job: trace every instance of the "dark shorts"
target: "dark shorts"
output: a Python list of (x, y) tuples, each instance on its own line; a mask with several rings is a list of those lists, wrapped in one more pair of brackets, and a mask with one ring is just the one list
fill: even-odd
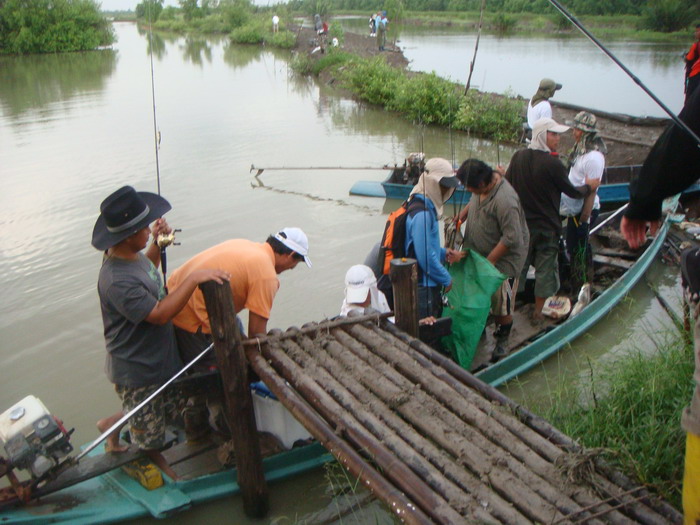
[[(165, 428), (167, 424), (175, 424), (182, 426), (182, 412), (186, 400), (180, 396), (176, 389), (167, 388), (129, 419), (131, 442), (144, 450), (158, 450), (164, 446), (165, 438)], [(157, 385), (141, 387), (127, 387), (115, 384), (115, 389), (122, 402), (122, 409), (126, 413), (132, 410), (160, 387)]]

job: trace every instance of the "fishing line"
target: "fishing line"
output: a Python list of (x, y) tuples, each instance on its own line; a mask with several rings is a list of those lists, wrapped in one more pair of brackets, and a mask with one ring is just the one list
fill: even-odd
[(159, 196), (161, 193), (160, 175), (159, 162), (159, 152), (160, 132), (158, 131), (157, 120), (155, 93), (154, 76), (153, 53), (152, 26), (151, 11), (153, 5), (149, 2), (148, 12), (149, 32), (149, 46), (150, 68), (151, 77), (152, 99), (153, 122), (154, 132), (154, 140), (156, 164), (157, 190)]
[[(153, 125), (154, 131), (154, 145), (156, 165), (157, 190), (157, 194), (161, 196), (160, 170), (159, 163), (159, 153), (160, 133), (158, 129), (157, 122), (154, 73), (153, 56), (152, 19), (151, 15), (153, 6), (152, 2), (148, 3), (149, 43), (149, 50), (152, 96)], [(166, 247), (172, 240), (166, 243), (165, 240), (162, 244), (157, 237), (156, 242), (160, 249), (160, 264), (163, 277), (163, 284), (166, 295), (168, 293), (167, 284), (167, 264)]]
[(690, 127), (679, 118), (648, 88), (615, 56), (594, 36), (570, 13), (556, 0), (548, 0), (552, 5), (575, 26), (590, 40), (614, 62), (641, 88), (668, 114), (675, 124), (688, 133), (695, 141), (700, 148), (700, 137), (691, 130)]

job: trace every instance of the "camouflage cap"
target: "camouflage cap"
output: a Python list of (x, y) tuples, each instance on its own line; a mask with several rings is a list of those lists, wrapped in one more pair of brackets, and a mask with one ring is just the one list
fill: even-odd
[(553, 92), (562, 89), (562, 84), (557, 83), (553, 80), (549, 78), (544, 78), (540, 81), (539, 88), (541, 90), (549, 90)]
[(576, 129), (586, 132), (597, 132), (597, 119), (592, 113), (584, 111), (580, 111), (574, 118), (572, 126)]

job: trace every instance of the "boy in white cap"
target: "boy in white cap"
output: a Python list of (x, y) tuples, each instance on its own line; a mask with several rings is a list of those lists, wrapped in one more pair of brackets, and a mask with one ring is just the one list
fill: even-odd
[(391, 310), (385, 296), (377, 287), (377, 280), (371, 268), (362, 264), (351, 266), (347, 272), (345, 278), (345, 298), (341, 308), (340, 315), (346, 316), (352, 310), (362, 310), (365, 308), (370, 307), (381, 313), (389, 312)]

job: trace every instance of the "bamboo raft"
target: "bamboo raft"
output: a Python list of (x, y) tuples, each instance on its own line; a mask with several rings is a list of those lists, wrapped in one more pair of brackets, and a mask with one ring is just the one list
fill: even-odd
[(410, 524), (509, 523), (561, 523), (663, 524), (683, 522), (679, 512), (612, 468), (593, 451), (583, 449), (570, 438), (418, 340), (406, 335), (380, 316), (369, 315), (306, 325), (244, 342), (246, 356), (253, 369), (297, 419), (353, 474), (403, 521)]

